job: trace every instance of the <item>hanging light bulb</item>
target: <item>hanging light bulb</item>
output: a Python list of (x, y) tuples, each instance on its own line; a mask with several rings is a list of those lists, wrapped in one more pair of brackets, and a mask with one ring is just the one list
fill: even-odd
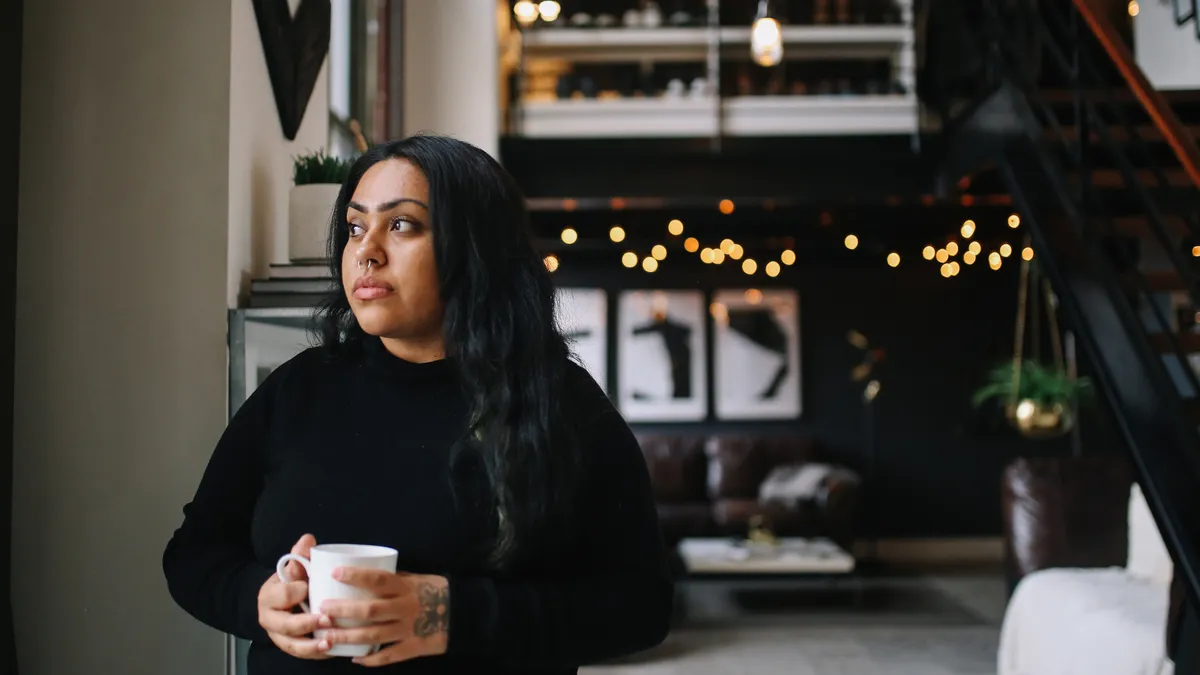
[(552, 273), (558, 269), (560, 265), (559, 259), (555, 255), (551, 254), (546, 256), (545, 256), (543, 261), (547, 270)]
[(561, 11), (561, 7), (560, 3), (554, 0), (544, 0), (538, 4), (538, 11), (545, 22), (550, 23), (555, 21), (559, 16)]
[(783, 50), (782, 30), (778, 21), (768, 15), (768, 0), (760, 0), (756, 16), (751, 28), (751, 55), (754, 61), (760, 66), (769, 67), (777, 65), (782, 60)]
[(976, 225), (973, 220), (967, 219), (963, 224), (961, 228), (961, 233), (964, 238), (968, 238), (972, 237), (976, 230)]
[(929, 245), (924, 247), (922, 253), (922, 257), (927, 260), (931, 260), (935, 259), (936, 251), (933, 246)]
[(536, 4), (529, 0), (520, 0), (514, 5), (513, 10), (516, 20), (523, 28), (527, 28), (531, 26), (535, 23), (540, 12)]
[(623, 254), (622, 259), (622, 264), (627, 268), (634, 268), (638, 263), (638, 255), (631, 251)]
[(668, 231), (671, 235), (678, 236), (682, 234), (684, 229), (682, 221), (677, 219), (674, 219), (669, 222), (668, 227)]

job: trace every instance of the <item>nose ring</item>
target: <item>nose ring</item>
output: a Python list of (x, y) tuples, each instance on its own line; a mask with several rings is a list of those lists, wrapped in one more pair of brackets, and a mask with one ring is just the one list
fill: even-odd
[[(368, 273), (374, 261), (369, 259), (365, 264), (365, 268)], [(358, 259), (357, 264), (358, 269), (364, 269), (364, 262)]]

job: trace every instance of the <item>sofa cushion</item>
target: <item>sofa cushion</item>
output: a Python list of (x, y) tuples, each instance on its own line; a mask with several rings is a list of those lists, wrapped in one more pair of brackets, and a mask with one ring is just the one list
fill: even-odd
[(660, 504), (689, 504), (707, 502), (706, 478), (707, 464), (703, 437), (691, 437), (660, 435), (638, 435), (637, 439), (649, 470), (655, 501)]
[(772, 469), (781, 464), (796, 464), (811, 460), (813, 443), (811, 439), (797, 436), (769, 437), (725, 435), (711, 438), (708, 443), (708, 493), (712, 499), (757, 499), (760, 487)]

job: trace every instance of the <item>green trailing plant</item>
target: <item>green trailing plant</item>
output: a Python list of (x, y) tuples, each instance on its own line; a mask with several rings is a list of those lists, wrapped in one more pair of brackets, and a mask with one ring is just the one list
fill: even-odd
[(1090, 379), (1083, 377), (1071, 378), (1063, 369), (1049, 368), (1035, 361), (1025, 359), (1022, 363), (1017, 393), (1013, 396), (1014, 376), (1014, 363), (1008, 362), (998, 365), (990, 371), (984, 385), (974, 392), (973, 401), (976, 408), (989, 400), (998, 399), (1005, 405), (1013, 401), (1030, 400), (1042, 406), (1060, 405), (1068, 409), (1075, 401), (1083, 401), (1090, 397), (1093, 388)]
[(310, 184), (343, 184), (348, 174), (353, 161), (326, 154), (323, 150), (300, 155), (294, 158), (293, 175), (294, 184), (298, 186)]

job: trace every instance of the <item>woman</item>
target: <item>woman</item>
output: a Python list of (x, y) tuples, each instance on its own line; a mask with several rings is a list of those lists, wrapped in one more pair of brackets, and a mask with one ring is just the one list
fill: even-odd
[[(665, 639), (673, 591), (660, 538), (648, 475), (635, 439), (598, 385), (569, 359), (564, 337), (556, 327), (552, 281), (532, 245), (524, 200), (510, 176), (483, 151), (450, 138), (418, 136), (370, 149), (355, 163), (338, 197), (328, 242), (337, 289), (318, 315), (320, 343), (275, 370), (238, 410), (221, 439), (163, 559), (170, 592), (181, 607), (210, 626), (252, 641), (250, 675), (362, 672), (348, 660), (325, 655), (333, 644), (385, 644), (384, 649), (354, 662), (399, 673), (574, 673), (578, 666), (646, 649)], [(387, 545), (401, 552), (397, 575), (345, 569), (344, 582), (371, 588), (381, 599), (296, 610), (308, 591), (304, 582), (284, 583), (273, 573), (275, 560), (290, 550), (303, 555), (317, 542)], [(371, 618), (368, 629), (332, 629), (319, 641), (310, 635), (336, 618)]]

